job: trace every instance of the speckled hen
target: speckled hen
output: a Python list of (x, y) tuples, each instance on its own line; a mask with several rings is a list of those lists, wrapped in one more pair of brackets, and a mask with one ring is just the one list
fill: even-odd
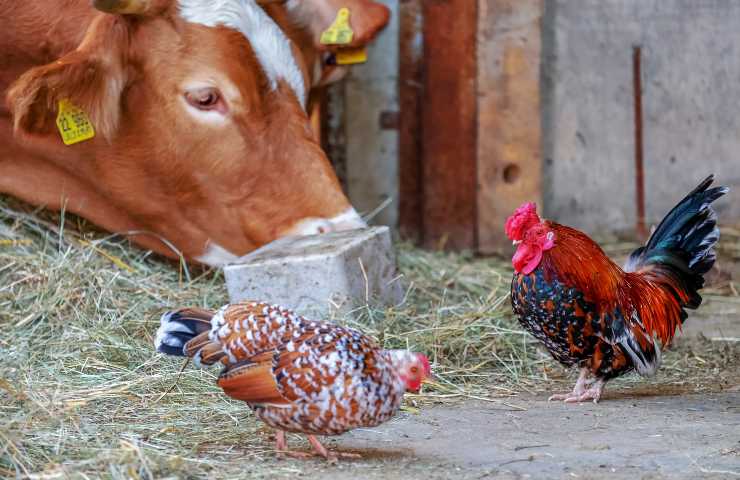
[(634, 370), (645, 376), (654, 374), (661, 362), (661, 348), (669, 344), (687, 316), (685, 309), (697, 309), (703, 300), (698, 292), (704, 285), (704, 276), (713, 266), (716, 256), (714, 248), (719, 238), (716, 214), (711, 204), (729, 190), (725, 187), (709, 188), (714, 179), (711, 175), (675, 206), (659, 224), (645, 246), (633, 252), (623, 269), (610, 260), (598, 245), (580, 231), (538, 217), (535, 204), (524, 204), (506, 221), (506, 234), (518, 246), (512, 261), (515, 270), (511, 291), (512, 306), (522, 325), (546, 346), (555, 359), (567, 366), (580, 366), (581, 374), (572, 392), (550, 397), (568, 402), (599, 401), (606, 381)]
[(192, 357), (197, 365), (211, 365), (219, 362), (224, 366), (217, 383), (228, 396), (248, 403), (258, 418), (277, 430), (277, 451), (299, 457), (309, 455), (288, 451), (284, 432), (305, 433), (317, 453), (329, 459), (336, 459), (337, 455), (327, 450), (313, 435), (337, 435), (358, 427), (373, 427), (390, 419), (399, 408), (405, 391), (418, 391), (422, 383), (430, 374), (430, 365), (425, 355), (401, 350), (381, 350), (373, 340), (354, 329), (309, 320), (281, 307), (257, 302), (247, 302), (225, 306), (216, 312), (189, 308), (163, 314), (155, 341), (156, 350), (167, 354)]

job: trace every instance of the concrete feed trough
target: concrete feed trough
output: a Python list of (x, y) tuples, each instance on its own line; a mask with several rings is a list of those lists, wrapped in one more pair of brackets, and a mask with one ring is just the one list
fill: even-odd
[(323, 318), (366, 304), (377, 306), (391, 306), (401, 302), (404, 292), (397, 272), (396, 261), (389, 230), (386, 226), (311, 236), (288, 237), (275, 241), (244, 257), (242, 263), (225, 267), (225, 275), (230, 301), (258, 300), (277, 304), (294, 310), (301, 315)]

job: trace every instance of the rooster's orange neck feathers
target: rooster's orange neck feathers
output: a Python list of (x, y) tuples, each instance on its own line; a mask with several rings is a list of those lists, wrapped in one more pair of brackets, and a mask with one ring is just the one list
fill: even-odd
[[(555, 233), (560, 248), (551, 249), (543, 255), (541, 263), (546, 277), (557, 276), (559, 281), (582, 292), (586, 301), (596, 304), (600, 315), (612, 312), (618, 307), (626, 318), (636, 313), (648, 332), (653, 333), (665, 344), (670, 342), (681, 325), (681, 306), (667, 289), (661, 287), (659, 282), (667, 282), (665, 278), (652, 275), (650, 270), (626, 273), (611, 260), (596, 243), (580, 231), (549, 221), (544, 222)], [(673, 291), (682, 291), (679, 287)]]

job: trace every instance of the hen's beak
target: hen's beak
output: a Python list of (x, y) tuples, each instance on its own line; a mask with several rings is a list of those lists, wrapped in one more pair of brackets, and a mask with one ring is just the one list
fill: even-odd
[(513, 239), (512, 244), (516, 246), (517, 245), (523, 242), (520, 240), (514, 240)]

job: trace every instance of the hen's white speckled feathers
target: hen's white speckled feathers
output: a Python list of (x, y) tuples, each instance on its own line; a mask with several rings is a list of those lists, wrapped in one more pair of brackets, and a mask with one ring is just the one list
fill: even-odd
[[(217, 382), (228, 396), (247, 402), (261, 419), (274, 428), (293, 432), (326, 435), (337, 435), (353, 428), (375, 426), (391, 418), (400, 406), (406, 386), (393, 365), (393, 356), (406, 354), (381, 350), (370, 338), (353, 329), (308, 320), (280, 307), (254, 302), (247, 302), (223, 307), (210, 318), (210, 329), (197, 332), (183, 347), (183, 353), (205, 364), (221, 361), (225, 367)], [(159, 329), (182, 331), (168, 326), (173, 321), (186, 322), (174, 311)]]

